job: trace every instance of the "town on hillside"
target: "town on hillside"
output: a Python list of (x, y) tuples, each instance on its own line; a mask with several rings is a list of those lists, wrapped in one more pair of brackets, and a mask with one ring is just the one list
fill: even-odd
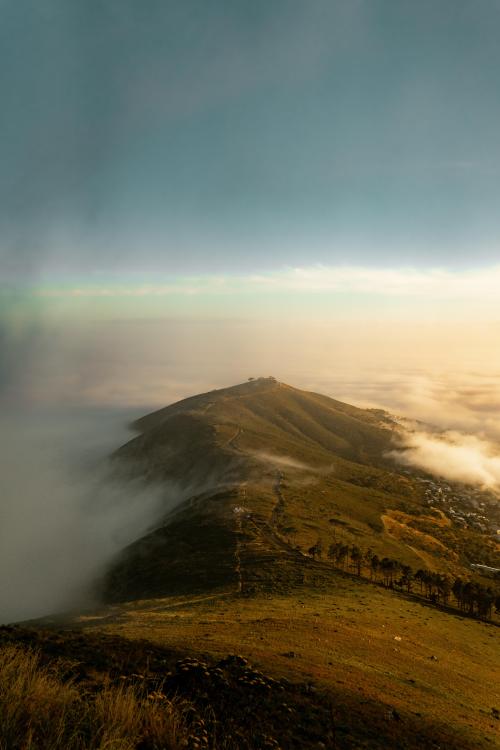
[[(413, 478), (424, 486), (424, 493), (427, 505), (432, 510), (439, 510), (457, 527), (471, 530), (500, 541), (500, 504), (498, 496), (490, 490), (456, 482), (446, 482), (438, 478), (418, 475), (413, 474), (408, 470), (404, 470), (404, 473), (413, 475)], [(500, 569), (480, 564), (472, 564), (471, 567), (485, 572), (500, 573)]]

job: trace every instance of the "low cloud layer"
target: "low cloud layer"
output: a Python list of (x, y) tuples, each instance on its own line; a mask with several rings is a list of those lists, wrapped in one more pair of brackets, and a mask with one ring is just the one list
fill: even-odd
[(314, 467), (288, 456), (275, 454), (264, 451), (252, 451), (250, 454), (262, 462), (278, 468), (284, 468), (311, 471), (317, 471)]
[(498, 373), (479, 363), (476, 370), (455, 368), (453, 372), (441, 368), (436, 371), (429, 365), (425, 373), (422, 368), (408, 368), (395, 361), (391, 369), (381, 366), (378, 372), (364, 367), (361, 377), (351, 377), (349, 373), (337, 373), (331, 378), (324, 378), (321, 382), (312, 381), (311, 388), (362, 407), (379, 407), (401, 417), (435, 426), (441, 429), (474, 435), (493, 444), (500, 443), (500, 393)]
[(492, 444), (473, 435), (467, 435), (452, 431), (441, 434), (433, 434), (422, 431), (405, 433), (403, 438), (404, 448), (391, 452), (391, 456), (404, 465), (413, 466), (451, 481), (461, 482), (495, 490), (500, 489), (500, 455)]
[(87, 413), (81, 414), (29, 414), (4, 419), (0, 449), (0, 493), (2, 505), (2, 521), (0, 533), (0, 623), (45, 615), (58, 610), (91, 602), (91, 583), (118, 551), (145, 532), (184, 497), (178, 488), (164, 484), (160, 487), (147, 486), (139, 481), (118, 482), (104, 457), (126, 437), (124, 414)]
[[(360, 326), (342, 321), (326, 324), (267, 321), (263, 324), (242, 320), (191, 319), (65, 320), (31, 320), (16, 308), (7, 326), (0, 327), (0, 404), (4, 405), (0, 443), (0, 484), (2, 519), (0, 530), (0, 620), (4, 622), (46, 614), (83, 600), (89, 582), (119, 549), (149, 529), (163, 513), (185, 497), (175, 486), (146, 491), (141, 485), (115, 486), (100, 462), (129, 437), (125, 425), (146, 412), (193, 394), (241, 382), (250, 376), (274, 375), (281, 381), (363, 407), (375, 407), (449, 431), (444, 436), (418, 425), (398, 455), (399, 460), (451, 479), (500, 489), (500, 407), (498, 327), (380, 325), (375, 322)], [(282, 456), (265, 457), (273, 465), (305, 472), (308, 468)]]

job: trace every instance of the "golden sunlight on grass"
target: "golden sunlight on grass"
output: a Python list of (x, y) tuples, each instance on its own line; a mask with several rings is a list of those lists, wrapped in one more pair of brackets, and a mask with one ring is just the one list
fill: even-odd
[(41, 665), (38, 653), (15, 646), (5, 646), (0, 651), (0, 750), (120, 750), (133, 750), (138, 747), (151, 750), (176, 750), (181, 747), (186, 736), (184, 717), (185, 706), (178, 702), (168, 701), (162, 696), (147, 696), (136, 688), (128, 686), (106, 686), (95, 694), (80, 690), (73, 681), (64, 682), (56, 667), (47, 668)]
[(130, 603), (122, 608), (116, 618), (111, 607), (108, 620), (86, 621), (86, 627), (96, 632), (107, 632), (135, 639), (147, 636), (148, 640), (192, 654), (204, 653), (216, 659), (230, 652), (242, 654), (277, 677), (285, 676), (292, 680), (310, 680), (333, 693), (337, 705), (348, 695), (363, 701), (381, 701), (418, 722), (434, 722), (455, 727), (462, 735), (465, 747), (469, 742), (474, 748), (492, 747), (497, 729), (491, 707), (498, 707), (498, 634), (495, 625), (445, 613), (387, 590), (373, 587), (366, 582), (338, 577), (336, 587), (328, 591), (304, 591), (286, 596), (266, 596), (244, 599), (233, 596), (177, 598)]

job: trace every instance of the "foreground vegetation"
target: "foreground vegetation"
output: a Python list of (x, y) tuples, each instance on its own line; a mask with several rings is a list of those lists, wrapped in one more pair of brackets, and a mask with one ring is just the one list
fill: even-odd
[[(423, 749), (472, 750), (495, 747), (499, 716), (494, 644), (488, 639), (488, 625), (461, 619), (458, 634), (449, 627), (449, 617), (420, 607), (425, 633), (415, 638), (411, 632), (418, 622), (411, 608), (396, 629), (374, 617), (380, 633), (370, 629), (365, 597), (360, 597), (353, 612), (352, 584), (345, 580), (347, 587), (335, 600), (309, 596), (254, 600), (221, 595), (214, 599), (156, 601), (134, 605), (130, 609), (80, 617), (80, 629), (55, 627), (48, 629), (0, 628), (0, 650), (9, 657), (14, 653), (14, 669), (3, 673), (10, 692), (15, 684), (31, 685), (33, 673), (41, 692), (25, 690), (10, 696), (9, 711), (19, 712), (19, 721), (4, 725), (19, 733), (5, 740), (4, 748), (78, 748), (127, 749), (176, 748), (219, 750), (419, 750)], [(466, 634), (476, 657), (445, 691), (442, 678), (468, 655)], [(381, 589), (378, 596), (391, 598), (392, 594)]]
[[(373, 750), (437, 748), (483, 749), (496, 747), (498, 739), (500, 700), (500, 665), (498, 661), (498, 628), (491, 623), (440, 609), (424, 598), (401, 593), (334, 568), (330, 563), (319, 563), (303, 566), (304, 582), (294, 590), (282, 594), (279, 579), (274, 594), (268, 585), (258, 594), (239, 594), (233, 588), (195, 595), (159, 598), (112, 605), (71, 619), (66, 624), (96, 638), (115, 637), (126, 638), (131, 650), (144, 638), (158, 647), (211, 664), (225, 660), (228, 654), (238, 654), (254, 665), (253, 670), (278, 681), (287, 680), (302, 703), (294, 704), (287, 687), (278, 697), (259, 686), (261, 677), (251, 677), (258, 685), (243, 685), (246, 690), (255, 690), (255, 697), (239, 691), (237, 702), (223, 705), (224, 716), (256, 716), (254, 723), (283, 748), (319, 748), (318, 741), (328, 746), (329, 705), (333, 706), (337, 748), (369, 748)], [(219, 711), (219, 692), (207, 692), (207, 683), (202, 682), (196, 690), (209, 696), (210, 711)], [(235, 745), (244, 748), (261, 747), (248, 736), (248, 744)], [(283, 703), (294, 708), (294, 714), (284, 713)], [(53, 628), (63, 623), (52, 620)], [(193, 701), (193, 693), (184, 694)]]
[(42, 665), (40, 652), (14, 644), (0, 647), (0, 749), (7, 750), (133, 750), (140, 747), (144, 750), (156, 750), (160, 748), (175, 750), (184, 746), (184, 741), (188, 735), (185, 716), (186, 708), (179, 700), (168, 700), (162, 693), (148, 694), (141, 688), (124, 684), (102, 684), (99, 689), (90, 690), (88, 685), (82, 688), (73, 678), (68, 678), (62, 665), (53, 660), (48, 666)]

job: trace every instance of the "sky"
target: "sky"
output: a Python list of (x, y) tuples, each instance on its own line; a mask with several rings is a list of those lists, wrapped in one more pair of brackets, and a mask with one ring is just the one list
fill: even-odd
[(323, 267), (468, 271), (497, 265), (499, 236), (500, 104), (498, 92), (500, 4), (494, 0), (398, 0), (239, 1), (153, 0), (145, 4), (129, 0), (2, 0), (0, 35), (1, 154), (0, 221), (4, 277), (11, 283), (138, 283), (161, 279), (170, 283), (195, 276), (233, 277)]
[[(175, 392), (172, 381), (190, 387), (223, 384), (265, 366), (304, 385), (329, 372), (335, 389), (361, 367), (376, 381), (379, 373), (420, 372), (466, 380), (479, 372), (494, 378), (500, 367), (495, 345), (499, 332), (500, 238), (500, 99), (498, 93), (500, 3), (493, 1), (327, 0), (222, 1), (151, 0), (147, 4), (123, 0), (0, 0), (0, 315), (0, 381), (9, 400), (26, 385), (28, 396), (95, 403), (157, 403)], [(347, 397), (365, 401), (365, 393), (353, 390)], [(167, 369), (175, 351), (175, 375)]]

